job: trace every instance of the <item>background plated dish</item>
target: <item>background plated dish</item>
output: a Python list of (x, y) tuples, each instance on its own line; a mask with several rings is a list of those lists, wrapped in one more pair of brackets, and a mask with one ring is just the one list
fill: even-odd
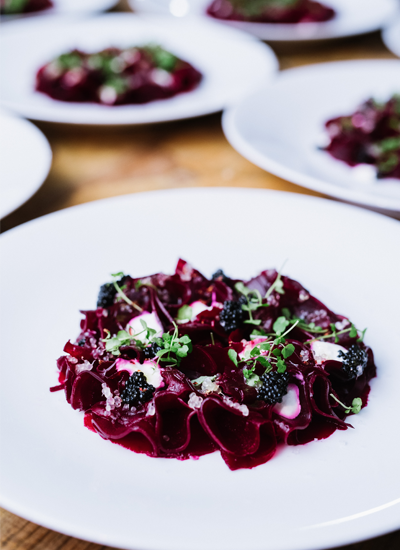
[(2, 218), (20, 206), (36, 192), (45, 179), (50, 169), (52, 158), (52, 152), (48, 141), (39, 129), (31, 123), (3, 110), (0, 110), (0, 124), (1, 128), (0, 141), (1, 160), (0, 165), (0, 218)]
[[(398, 396), (400, 374), (398, 354), (393, 352), (398, 322), (392, 299), (397, 293), (400, 267), (392, 248), (400, 241), (400, 227), (396, 221), (359, 209), (325, 200), (285, 193), (230, 188), (178, 190), (119, 197), (58, 212), (13, 229), (0, 238), (2, 280), (1, 357), (1, 505), (15, 513), (53, 529), (96, 542), (129, 549), (224, 550), (315, 550), (372, 537), (400, 527), (400, 480), (396, 475), (400, 443), (395, 435), (400, 419)], [(368, 327), (366, 341), (374, 349), (379, 376), (373, 380), (369, 406), (351, 420), (355, 429), (333, 434), (329, 439), (281, 451), (278, 459), (251, 470), (229, 471), (218, 454), (182, 462), (137, 455), (102, 439), (83, 427), (83, 415), (70, 409), (61, 393), (51, 394), (48, 389), (57, 378), (55, 361), (66, 340), (76, 332), (80, 309), (93, 308), (100, 285), (109, 279), (110, 273), (120, 269), (135, 276), (160, 270), (171, 272), (179, 255), (187, 259), (209, 275), (220, 266), (225, 272), (246, 278), (268, 266), (279, 266), (289, 258), (285, 271), (311, 289), (319, 297), (338, 311), (346, 312), (354, 322)], [(20, 299), (16, 301), (13, 289), (18, 287)], [(386, 284), (376, 286), (383, 276)]]
[(107, 10), (113, 7), (119, 0), (53, 0), (54, 5), (52, 8), (35, 12), (31, 12), (27, 14), (9, 15), (1, 16), (2, 21), (5, 20), (9, 20), (22, 17), (29, 17), (37, 15), (78, 14), (82, 14), (93, 13)]
[[(59, 122), (83, 124), (133, 124), (157, 122), (197, 116), (221, 110), (226, 106), (232, 104), (256, 87), (268, 82), (278, 66), (276, 58), (271, 49), (250, 36), (214, 23), (197, 19), (183, 22), (179, 20), (168, 19), (168, 26), (163, 16), (137, 16), (133, 14), (108, 14), (91, 19), (37, 18), (11, 23), (3, 30), (0, 42), (4, 52), (0, 72), (2, 82), (0, 90), (3, 104), (25, 116), (35, 119)], [(34, 90), (36, 70), (41, 66), (60, 54), (75, 48), (87, 51), (97, 51), (108, 46), (127, 47), (149, 43), (154, 41), (192, 64), (205, 76), (196, 90), (168, 99), (142, 105), (106, 106), (95, 104), (68, 103), (54, 100)], [(37, 41), (38, 34), (44, 39)]]
[(396, 179), (377, 180), (372, 169), (365, 165), (353, 168), (333, 158), (326, 152), (317, 148), (329, 142), (324, 127), (325, 122), (334, 117), (353, 113), (360, 104), (371, 97), (386, 101), (392, 94), (400, 91), (400, 60), (368, 60), (339, 62), (313, 65), (282, 72), (272, 85), (256, 92), (241, 101), (239, 105), (226, 111), (223, 118), (223, 128), (226, 136), (235, 149), (250, 161), (272, 173), (299, 185), (345, 200), (394, 211), (400, 211), (400, 181)]
[[(294, 41), (328, 39), (360, 34), (378, 30), (388, 22), (399, 9), (397, 0), (327, 0), (322, 2), (335, 10), (338, 15), (331, 21), (322, 23), (278, 24), (239, 22), (216, 20), (222, 23), (250, 33), (264, 40), (273, 41)], [(203, 16), (209, 19), (213, 19), (205, 15), (206, 8), (211, 4), (211, 0), (128, 0), (133, 10), (157, 13), (167, 13), (176, 17), (183, 17), (189, 15)]]

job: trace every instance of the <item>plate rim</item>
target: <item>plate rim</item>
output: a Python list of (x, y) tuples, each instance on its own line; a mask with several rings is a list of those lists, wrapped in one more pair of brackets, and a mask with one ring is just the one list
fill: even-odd
[[(0, 99), (0, 106), (15, 112), (22, 116), (33, 120), (75, 125), (96, 126), (131, 126), (161, 123), (200, 117), (222, 111), (225, 107), (238, 101), (228, 97), (223, 101), (215, 101), (211, 104), (202, 102), (195, 109), (192, 114), (193, 107), (190, 108), (191, 114), (184, 111), (172, 116), (168, 113), (168, 109), (164, 109), (162, 116), (150, 112), (144, 120), (138, 119), (134, 112), (141, 105), (127, 105), (107, 107), (96, 104), (90, 104), (100, 108), (117, 109), (122, 108), (126, 113), (126, 117), (122, 120), (109, 117), (110, 111), (99, 112), (93, 117), (87, 117), (84, 113), (75, 115), (71, 121), (68, 107), (71, 103), (53, 100), (52, 107), (57, 103), (61, 103), (61, 114), (54, 115), (53, 110), (48, 111), (47, 107), (42, 108), (30, 103), (5, 99)], [(124, 12), (113, 12), (109, 13), (98, 13), (91, 16), (77, 15), (52, 15), (53, 21), (64, 27), (109, 20), (118, 25), (119, 20), (125, 24), (129, 19), (134, 26), (141, 22), (150, 25), (159, 25), (171, 18), (164, 15), (156, 14)], [(273, 79), (279, 70), (279, 61), (272, 48), (255, 37), (243, 31), (227, 27), (221, 34), (221, 40), (225, 39), (239, 41), (245, 46), (258, 51), (258, 55), (263, 57), (263, 70), (266, 83)], [(28, 30), (36, 25), (39, 18), (26, 18), (10, 22), (2, 32), (3, 37), (13, 36), (13, 27), (20, 32), (24, 25)], [(203, 20), (202, 18), (192, 17), (190, 22), (206, 34), (207, 30), (220, 31), (220, 26), (212, 21)], [(51, 17), (41, 18), (40, 24), (50, 26)], [(174, 100), (184, 94), (179, 94), (170, 99)], [(183, 25), (184, 23), (175, 22), (174, 25)], [(165, 106), (164, 102), (169, 100), (161, 100)], [(145, 105), (152, 105), (151, 102)], [(220, 33), (215, 32), (215, 36)]]
[[(4, 218), (12, 213), (26, 203), (41, 187), (49, 174), (53, 160), (53, 154), (51, 146), (47, 138), (44, 134), (38, 127), (28, 120), (9, 110), (2, 107), (0, 109), (0, 118), (4, 117), (17, 122), (23, 129), (30, 133), (38, 146), (41, 150), (41, 166), (40, 170), (35, 170), (35, 176), (32, 181), (29, 192), (21, 194), (19, 199), (13, 201), (12, 206), (5, 209), (0, 208), (0, 219)], [(6, 183), (2, 181), (1, 186), (4, 194), (7, 187)]]

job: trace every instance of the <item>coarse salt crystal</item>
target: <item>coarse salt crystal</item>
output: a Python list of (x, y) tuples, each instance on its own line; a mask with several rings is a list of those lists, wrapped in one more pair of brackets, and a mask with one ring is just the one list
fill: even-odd
[(307, 363), (310, 359), (310, 356), (308, 351), (307, 350), (303, 350), (300, 352), (300, 356), (303, 362)]
[(85, 360), (83, 361), (85, 362), (76, 365), (76, 369), (75, 370), (77, 374), (78, 374), (85, 371), (90, 371), (93, 367), (93, 366), (89, 361)]
[(192, 392), (189, 396), (188, 404), (190, 408), (196, 409), (200, 408), (203, 401), (203, 399), (202, 397), (197, 395), (196, 393)]
[(216, 382), (212, 381), (210, 377), (208, 377), (202, 382), (201, 391), (203, 393), (217, 392), (219, 390), (219, 386)]
[(243, 416), (248, 416), (249, 414), (249, 410), (247, 406), (243, 404), (240, 404), (236, 402), (234, 402), (229, 398), (225, 396), (223, 398), (223, 402), (232, 408), (237, 410), (241, 412)]
[(303, 289), (299, 292), (299, 300), (300, 302), (304, 302), (304, 301), (308, 300), (310, 295)]

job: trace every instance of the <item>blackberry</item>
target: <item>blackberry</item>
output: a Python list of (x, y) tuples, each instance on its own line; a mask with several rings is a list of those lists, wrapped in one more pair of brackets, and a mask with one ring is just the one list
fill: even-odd
[(238, 328), (242, 324), (245, 319), (245, 313), (242, 309), (242, 304), (247, 303), (247, 299), (243, 296), (237, 301), (225, 301), (223, 309), (220, 313), (220, 323), (226, 332), (230, 332)]
[[(113, 283), (104, 283), (100, 288), (97, 301), (97, 307), (107, 308), (113, 305), (114, 301), (114, 298), (117, 293), (117, 291)], [(117, 282), (121, 288), (130, 277), (128, 276), (122, 276)]]
[(104, 283), (100, 288), (97, 301), (97, 307), (107, 308), (113, 305), (114, 299), (117, 292), (113, 284), (111, 283)]
[(227, 282), (231, 280), (224, 274), (223, 270), (219, 269), (212, 275), (212, 280), (219, 280), (225, 283), (229, 283)]
[(83, 338), (79, 340), (77, 344), (79, 345), (77, 346), (84, 346), (86, 342), (86, 338)]
[(346, 353), (341, 350), (338, 353), (339, 357), (343, 357), (343, 362), (342, 369), (348, 377), (349, 379), (356, 378), (362, 375), (368, 362), (368, 356), (366, 351), (361, 349), (357, 344), (353, 344)]
[(159, 351), (163, 348), (160, 346), (155, 342), (152, 343), (152, 344), (144, 349), (144, 355), (145, 359), (151, 359), (155, 357), (158, 351)]
[(259, 378), (262, 382), (262, 386), (257, 389), (258, 394), (258, 398), (263, 400), (267, 403), (272, 405), (277, 403), (281, 403), (283, 396), (287, 393), (289, 378), (288, 372), (280, 373), (276, 371), (272, 371), (264, 374)]
[(148, 383), (144, 375), (141, 371), (135, 371), (130, 377), (127, 381), (124, 389), (121, 394), (121, 396), (123, 403), (131, 405), (143, 404), (151, 399), (156, 388)]

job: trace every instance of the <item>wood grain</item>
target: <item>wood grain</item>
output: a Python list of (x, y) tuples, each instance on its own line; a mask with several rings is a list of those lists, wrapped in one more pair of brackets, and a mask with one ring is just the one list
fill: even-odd
[[(313, 195), (318, 194), (288, 182), (264, 171), (244, 159), (228, 144), (221, 129), (220, 114), (190, 120), (138, 127), (114, 128), (99, 128), (43, 123), (36, 123), (49, 140), (53, 150), (54, 158), (50, 173), (44, 184), (32, 198), (17, 210), (2, 220), (2, 232), (38, 217), (71, 206), (103, 198), (130, 193), (178, 187), (211, 186), (256, 187)], [(282, 70), (301, 65), (335, 60), (394, 57), (385, 48), (378, 32), (364, 36), (300, 46), (274, 45)], [(1, 549), (9, 550), (111, 550), (107, 547), (84, 541), (55, 532), (21, 518), (5, 510), (0, 509)], [(400, 530), (384, 536), (344, 547), (343, 550), (400, 550)], [(127, 9), (127, 3), (123, 0), (117, 9)]]

